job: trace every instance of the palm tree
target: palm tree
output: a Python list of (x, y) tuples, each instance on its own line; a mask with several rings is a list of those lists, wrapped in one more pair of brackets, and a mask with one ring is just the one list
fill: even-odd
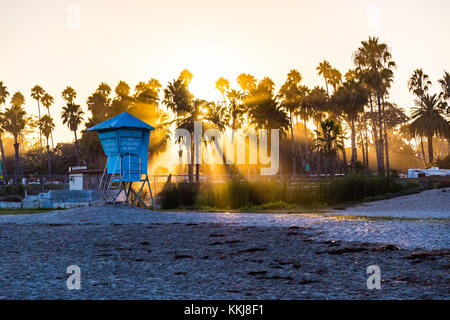
[(228, 89), (229, 90), (230, 85), (229, 81), (225, 78), (224, 77), (220, 77), (216, 82), (215, 84), (215, 88), (220, 92), (223, 98), (223, 101), (225, 101), (225, 93)]
[[(50, 118), (50, 106), (54, 103), (54, 99), (50, 94), (46, 93), (45, 93), (43, 97), (41, 99), (42, 105), (47, 109), (47, 113)], [(51, 134), (52, 148), (54, 148), (53, 139), (53, 135), (51, 131)]]
[[(422, 69), (415, 69), (413, 74), (408, 81), (408, 87), (409, 91), (413, 93), (419, 100), (423, 98), (424, 95), (428, 92), (429, 88), (432, 84), (430, 80), (429, 75), (425, 73)], [(420, 141), (422, 157), (425, 165), (426, 165), (426, 158), (424, 149), (423, 136), (420, 136)]]
[(73, 102), (77, 95), (76, 91), (72, 88), (73, 87), (68, 86), (62, 91), (62, 98), (68, 103), (73, 103)]
[[(207, 129), (214, 127), (222, 131), (225, 127), (225, 123), (222, 118), (218, 117), (218, 112), (211, 112), (211, 104), (204, 100), (200, 99), (194, 99), (190, 104), (188, 110), (184, 111), (184, 112), (181, 118), (177, 120), (177, 128), (185, 129), (190, 132), (192, 137), (191, 142), (191, 162), (190, 169), (189, 173), (190, 181), (192, 181), (193, 172), (194, 154), (195, 143), (193, 135), (194, 135), (194, 123), (200, 120), (203, 128), (202, 130)], [(199, 163), (196, 163), (196, 182), (199, 183)], [(205, 114), (205, 110), (209, 110), (210, 111)], [(197, 147), (201, 148), (201, 145)]]
[(19, 170), (19, 147), (18, 138), (21, 132), (25, 128), (26, 122), (26, 118), (25, 120), (26, 112), (22, 107), (25, 102), (25, 98), (20, 92), (16, 92), (11, 99), (11, 107), (5, 110), (3, 120), (4, 120), (3, 127), (6, 131), (10, 132), (14, 137), (15, 161), (15, 176), (14, 180), (16, 184), (18, 180)]
[(339, 70), (333, 68), (330, 72), (330, 77), (329, 82), (333, 87), (334, 92), (336, 91), (338, 86), (341, 84), (342, 80), (342, 75)]
[(238, 75), (237, 80), (236, 80), (238, 84), (244, 92), (246, 94), (248, 94), (250, 91), (255, 89), (256, 87), (256, 79), (253, 75), (249, 74), (241, 73), (243, 74)]
[(186, 87), (188, 87), (191, 81), (192, 81), (193, 75), (189, 70), (185, 69), (180, 73), (179, 78)]
[(282, 100), (282, 106), (287, 110), (289, 114), (289, 118), (291, 133), (291, 144), (293, 155), (292, 160), (293, 176), (297, 175), (296, 174), (296, 154), (294, 138), (294, 130), (293, 115), (298, 111), (301, 106), (306, 93), (302, 88), (300, 84), (302, 77), (300, 73), (294, 69), (288, 73), (286, 81), (281, 87), (279, 92), (279, 96)]
[(329, 171), (331, 176), (334, 176), (334, 164), (336, 159), (337, 151), (342, 149), (343, 147), (341, 136), (342, 134), (342, 130), (341, 126), (331, 119), (326, 119), (320, 122), (320, 126), (321, 130), (315, 130), (316, 136), (314, 143), (314, 149), (318, 151), (323, 154), (327, 160)]
[(331, 72), (332, 68), (330, 64), (327, 60), (322, 61), (324, 62), (319, 63), (318, 67), (315, 69), (318, 71), (318, 75), (323, 77), (325, 82), (326, 87), (326, 91), (329, 96), (329, 93), (328, 84), (331, 77)]
[[(444, 77), (437, 81), (440, 83), (442, 90), (442, 95), (445, 100), (450, 100), (450, 73), (445, 71)], [(450, 108), (447, 108), (446, 112), (448, 116), (449, 114), (450, 116)]]
[(84, 113), (79, 105), (69, 102), (62, 109), (61, 117), (62, 115), (63, 124), (67, 124), (69, 129), (74, 132), (75, 141), (77, 156), (77, 165), (80, 165), (80, 154), (79, 145), (77, 137), (77, 131), (79, 126), (83, 120)]
[(355, 121), (357, 121), (359, 113), (364, 112), (364, 106), (368, 101), (369, 92), (360, 82), (352, 81), (343, 83), (345, 84), (337, 90), (332, 98), (335, 103), (346, 116), (347, 121), (350, 125), (351, 129), (351, 141), (352, 149), (351, 166), (354, 170), (356, 163), (357, 159), (356, 138)]
[(384, 160), (383, 120), (382, 103), (383, 96), (386, 92), (386, 88), (383, 79), (386, 78), (385, 74), (392, 72), (391, 68), (395, 67), (395, 62), (392, 61), (392, 56), (387, 45), (384, 43), (380, 43), (378, 38), (370, 36), (368, 41), (362, 41), (360, 46), (353, 56), (353, 59), (359, 73), (364, 77), (363, 79), (376, 95), (378, 107), (378, 116), (379, 136), (377, 158), (378, 173), (381, 174), (385, 171)]
[[(2, 162), (2, 169), (4, 178), (6, 181), (7, 173), (7, 165), (6, 165), (4, 149), (2, 139), (2, 134), (4, 129), (2, 125), (0, 125), (0, 147)], [(9, 93), (6, 86), (4, 85), (2, 81), (0, 81), (0, 106), (5, 103), (7, 98), (9, 95)], [(0, 123), (3, 123), (3, 112), (2, 114), (0, 110)]]
[(420, 99), (422, 96), (428, 92), (429, 88), (432, 84), (430, 80), (428, 75), (424, 73), (425, 72), (421, 69), (418, 69), (414, 70), (413, 74), (408, 81), (408, 87), (409, 91), (413, 93), (415, 95)]
[(438, 135), (442, 137), (450, 137), (450, 125), (448, 120), (446, 120), (443, 114), (447, 106), (446, 102), (442, 101), (442, 96), (437, 94), (431, 95), (425, 92), (422, 97), (415, 100), (416, 106), (413, 110), (411, 117), (412, 121), (410, 124), (410, 128), (411, 134), (423, 136), (426, 136), (428, 141), (428, 147), (429, 161), (430, 165), (434, 161), (433, 152), (433, 143), (432, 139), (434, 135)]
[[(43, 88), (38, 85), (35, 85), (31, 90), (31, 97), (37, 101), (38, 107), (38, 120), (41, 118), (40, 113), (40, 103), (42, 98), (45, 94), (45, 92)], [(39, 131), (40, 139), (40, 152), (41, 164), (43, 161), (42, 142), (42, 133), (43, 132)]]
[(52, 118), (48, 115), (44, 115), (38, 122), (38, 125), (41, 131), (45, 137), (47, 142), (47, 152), (48, 172), (49, 180), (53, 179), (52, 178), (51, 162), (51, 158), (49, 142), (49, 138), (51, 134), (55, 127), (55, 125)]

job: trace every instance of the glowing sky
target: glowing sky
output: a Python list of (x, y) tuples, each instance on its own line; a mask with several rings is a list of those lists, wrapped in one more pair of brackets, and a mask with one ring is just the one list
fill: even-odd
[[(194, 94), (207, 99), (220, 99), (213, 83), (221, 76), (228, 78), (234, 87), (237, 75), (243, 72), (252, 74), (258, 78), (270, 76), (279, 87), (290, 69), (295, 68), (300, 71), (307, 86), (323, 85), (323, 80), (317, 76), (315, 68), (320, 61), (327, 59), (344, 74), (352, 66), (351, 55), (368, 36), (378, 36), (391, 47), (393, 56), (398, 66), (390, 100), (404, 107), (413, 105), (413, 98), (407, 90), (406, 83), (413, 70), (420, 67), (435, 81), (442, 76), (444, 70), (450, 71), (450, 0), (378, 0), (228, 0), (224, 1), (208, 0), (129, 0), (125, 1), (99, 0), (16, 0), (12, 1), (0, 0), (0, 80), (6, 84), (11, 95), (16, 91), (26, 94), (26, 111), (37, 114), (37, 104), (30, 96), (30, 89), (37, 83), (57, 99), (51, 109), (57, 124), (55, 141), (70, 141), (74, 136), (62, 125), (59, 115), (64, 103), (59, 93), (69, 84), (78, 92), (77, 102), (86, 110), (85, 100), (103, 80), (114, 88), (119, 80), (125, 80), (133, 89), (137, 82), (156, 77), (164, 86), (177, 76), (182, 69), (187, 68), (195, 75), (190, 87)], [(79, 27), (73, 17), (79, 8), (80, 14)], [(438, 90), (437, 84), (431, 91)]]

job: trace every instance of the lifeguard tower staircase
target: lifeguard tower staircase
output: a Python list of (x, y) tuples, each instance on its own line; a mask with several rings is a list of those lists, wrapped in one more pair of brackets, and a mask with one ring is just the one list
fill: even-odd
[[(148, 151), (150, 132), (155, 128), (126, 112), (109, 119), (88, 129), (88, 131), (97, 131), (101, 143), (104, 151), (107, 158), (107, 162), (102, 175), (99, 188), (102, 192), (102, 198), (103, 202), (123, 202), (134, 207), (139, 201), (145, 208), (149, 207), (142, 198), (142, 193), (145, 185), (147, 184), (152, 204), (153, 210), (155, 210), (155, 205), (147, 173)], [(133, 187), (133, 183), (140, 184), (137, 192)]]

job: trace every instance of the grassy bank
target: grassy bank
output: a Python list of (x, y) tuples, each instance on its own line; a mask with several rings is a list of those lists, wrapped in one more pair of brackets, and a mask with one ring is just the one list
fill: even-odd
[(227, 210), (251, 212), (274, 212), (281, 211), (286, 212), (308, 211), (315, 212), (322, 209), (333, 207), (338, 209), (357, 202), (379, 200), (422, 191), (421, 186), (415, 182), (402, 182), (398, 179), (387, 177), (370, 177), (360, 174), (354, 174), (343, 178), (335, 179), (326, 184), (320, 184), (315, 189), (308, 185), (300, 184), (290, 184), (288, 180), (282, 181), (261, 181), (255, 182), (236, 180), (221, 184), (170, 183), (165, 185), (162, 191), (158, 194), (157, 199), (162, 209), (177, 209), (219, 211)]
[(0, 209), (0, 215), (11, 215), (30, 214), (34, 214), (43, 213), (55, 210), (56, 209), (44, 209), (41, 208), (37, 209)]

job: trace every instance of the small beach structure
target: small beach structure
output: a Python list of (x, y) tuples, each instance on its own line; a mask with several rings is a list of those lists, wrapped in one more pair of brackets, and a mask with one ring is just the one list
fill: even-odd
[(450, 176), (450, 169), (441, 169), (437, 167), (432, 167), (429, 169), (419, 169), (415, 168), (411, 169), (408, 170), (408, 178), (417, 178), (431, 176)]
[[(139, 201), (145, 208), (149, 208), (141, 196), (146, 183), (148, 187), (154, 211), (155, 206), (153, 197), (147, 172), (148, 154), (148, 149), (150, 137), (150, 132), (156, 128), (133, 116), (126, 111), (86, 130), (97, 131), (103, 149), (107, 158), (107, 162), (101, 178), (100, 186), (103, 201), (118, 202), (121, 195), (124, 202), (134, 207)], [(132, 188), (133, 184), (141, 184), (137, 192)]]

